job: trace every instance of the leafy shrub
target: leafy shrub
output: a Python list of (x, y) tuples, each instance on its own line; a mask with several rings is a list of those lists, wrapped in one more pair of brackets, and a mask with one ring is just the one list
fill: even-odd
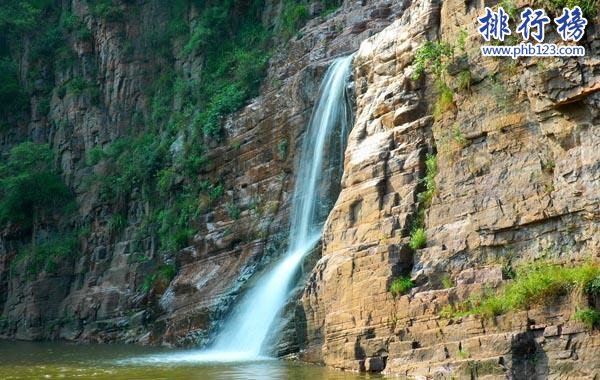
[(425, 246), (427, 241), (426, 234), (424, 228), (420, 227), (414, 229), (411, 233), (409, 245), (413, 250), (417, 250), (424, 247)]
[(89, 95), (90, 99), (90, 104), (96, 106), (100, 104), (101, 102), (101, 91), (99, 86), (95, 84), (93, 84), (88, 86)]
[(583, 309), (578, 309), (574, 316), (575, 319), (581, 322), (591, 329), (595, 327), (600, 326), (600, 312), (594, 309), (588, 308)]
[(43, 97), (39, 102), (37, 108), (37, 114), (41, 116), (46, 116), (50, 111), (50, 99), (47, 97)]
[(164, 196), (168, 196), (173, 188), (175, 184), (175, 180), (176, 174), (173, 168), (166, 168), (161, 170), (157, 174), (157, 187), (160, 195)]
[(67, 88), (73, 95), (78, 96), (88, 87), (88, 83), (83, 77), (79, 76), (72, 78), (68, 83)]
[(465, 29), (461, 28), (458, 33), (458, 35), (456, 45), (460, 51), (464, 52), (465, 50), (466, 38), (468, 37), (468, 33)]
[[(244, 11), (242, 17), (236, 11), (236, 2), (228, 1), (205, 6), (190, 39), (184, 48), (184, 54), (191, 54), (202, 50), (204, 60), (203, 71), (204, 78), (198, 86), (195, 96), (201, 110), (193, 120), (206, 137), (218, 140), (221, 138), (221, 124), (224, 116), (240, 108), (251, 97), (257, 94), (270, 55), (268, 51), (269, 34), (260, 21), (262, 1), (253, 1)], [(233, 33), (221, 33), (222, 30), (231, 30)]]
[(151, 188), (154, 184), (156, 174), (160, 169), (165, 156), (165, 147), (160, 144), (160, 138), (152, 133), (148, 133), (134, 138), (119, 138), (103, 151), (103, 155), (109, 165), (109, 174), (101, 179), (101, 192), (105, 200), (113, 200), (116, 204), (121, 204), (125, 202), (136, 186)]
[(65, 12), (61, 15), (60, 22), (61, 27), (67, 31), (73, 31), (77, 29), (80, 25), (81, 23), (78, 17), (74, 14), (70, 12)]
[(0, 117), (5, 117), (9, 114), (23, 111), (28, 104), (28, 99), (20, 83), (17, 71), (17, 67), (14, 61), (7, 57), (0, 58)]
[(501, 271), (502, 271), (503, 280), (504, 279), (514, 279), (516, 276), (516, 272), (513, 267), (511, 261), (506, 261), (508, 262), (503, 263)]
[(50, 240), (36, 244), (29, 244), (21, 248), (11, 265), (13, 270), (23, 270), (31, 278), (35, 278), (41, 271), (54, 272), (57, 268), (58, 264), (67, 259), (71, 259), (76, 257), (78, 253), (79, 243), (77, 239), (77, 232), (68, 234), (59, 235)]
[(193, 236), (194, 232), (190, 225), (192, 220), (196, 218), (200, 215), (200, 211), (198, 202), (192, 191), (187, 190), (177, 196), (175, 200), (171, 205), (156, 212), (153, 218), (158, 227), (157, 231), (159, 239), (160, 247), (161, 251), (165, 252), (176, 251), (185, 247)]
[(598, 275), (592, 280), (590, 282), (587, 287), (586, 291), (590, 294), (595, 295), (600, 295), (600, 275)]
[(32, 40), (31, 57), (32, 61), (47, 60), (54, 56), (55, 51), (65, 43), (63, 32), (59, 27), (49, 27), (51, 28), (42, 29), (41, 33)]
[(145, 278), (139, 290), (144, 293), (148, 293), (158, 282), (162, 282), (167, 284), (177, 275), (177, 270), (174, 264), (165, 264), (160, 267), (152, 273), (152, 274)]
[(425, 71), (429, 71), (435, 75), (437, 79), (441, 78), (447, 64), (445, 59), (452, 56), (454, 50), (453, 46), (445, 42), (436, 41), (436, 42), (427, 41), (416, 51), (414, 61), (413, 60), (414, 70), (410, 77), (414, 80), (418, 79)]
[(389, 291), (395, 296), (406, 294), (407, 292), (415, 286), (414, 282), (408, 277), (399, 277), (394, 279), (389, 287)]
[(48, 145), (26, 142), (18, 145), (11, 149), (8, 159), (0, 165), (0, 224), (16, 224), (25, 229), (29, 229), (42, 219), (56, 211), (61, 211), (72, 198), (71, 193), (62, 180), (58, 172), (53, 168), (54, 156)]
[(115, 22), (122, 21), (125, 16), (124, 10), (121, 6), (117, 4), (112, 0), (89, 0), (91, 5), (91, 9), (92, 13), (108, 21)]
[(276, 33), (286, 40), (292, 37), (306, 22), (310, 17), (307, 6), (304, 4), (299, 4), (295, 1), (286, 0), (283, 4), (283, 10), (276, 26)]
[(86, 161), (87, 165), (91, 165), (92, 166), (98, 164), (104, 157), (104, 153), (101, 147), (93, 147), (88, 153)]
[(469, 144), (467, 139), (462, 132), (460, 125), (460, 124), (456, 123), (454, 124), (453, 133), (453, 139), (458, 146), (462, 148)]
[(12, 37), (33, 30), (39, 26), (39, 19), (42, 14), (43, 10), (49, 6), (49, 2), (39, 1), (33, 1), (8, 0), (3, 2), (3, 4), (0, 8), (0, 30), (3, 36), (9, 35)]
[(204, 181), (201, 185), (201, 190), (208, 194), (210, 201), (213, 202), (217, 200), (223, 196), (224, 190), (222, 184), (219, 183), (213, 184), (207, 181)]
[(83, 41), (87, 41), (91, 40), (93, 36), (92, 32), (88, 27), (83, 24), (81, 24), (77, 30), (75, 32), (75, 36), (78, 40)]

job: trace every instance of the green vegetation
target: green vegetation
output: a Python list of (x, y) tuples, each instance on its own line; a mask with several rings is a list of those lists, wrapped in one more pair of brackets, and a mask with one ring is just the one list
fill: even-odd
[(140, 292), (147, 293), (155, 287), (158, 283), (167, 284), (176, 276), (177, 270), (174, 264), (165, 264), (156, 269), (154, 272), (145, 278), (140, 288)]
[(69, 190), (62, 180), (58, 172), (53, 168), (54, 156), (48, 145), (26, 142), (18, 145), (11, 149), (8, 159), (0, 164), (0, 223), (5, 226), (9, 224), (16, 225), (23, 230), (29, 230), (34, 229), (35, 225), (43, 219), (51, 216), (55, 213), (64, 211), (65, 205), (73, 199)]
[(123, 8), (117, 4), (112, 0), (88, 0), (92, 13), (108, 21), (115, 22), (122, 21), (125, 16), (125, 12)]
[(323, 11), (321, 13), (321, 17), (326, 17), (333, 13), (338, 9), (339, 9), (342, 3), (342, 1), (338, 0), (325, 0), (322, 2), (324, 5)]
[(116, 233), (122, 231), (127, 225), (127, 217), (124, 215), (120, 213), (114, 213), (108, 223), (108, 227), (111, 232), (115, 232)]
[(458, 87), (461, 91), (468, 90), (470, 89), (472, 78), (470, 70), (466, 69), (461, 71), (458, 75)]
[(450, 275), (446, 275), (442, 277), (441, 282), (444, 289), (446, 289), (451, 288), (455, 286), (454, 282), (451, 277)]
[(460, 125), (457, 123), (454, 124), (453, 133), (453, 139), (459, 147), (463, 148), (464, 147), (468, 144), (468, 141), (463, 134)]
[(420, 227), (413, 229), (410, 236), (410, 240), (409, 244), (412, 249), (415, 250), (422, 248), (426, 245), (427, 239), (425, 231), (423, 227)]
[(231, 218), (236, 220), (240, 218), (241, 212), (240, 208), (234, 203), (232, 202), (228, 202), (225, 206), (226, 209), (228, 214)]
[(421, 181), (424, 185), (425, 189), (418, 194), (417, 197), (419, 204), (416, 216), (412, 223), (410, 234), (409, 246), (414, 250), (420, 249), (426, 246), (427, 238), (424, 226), (425, 220), (425, 211), (431, 204), (434, 194), (436, 190), (435, 177), (437, 174), (437, 159), (435, 155), (427, 153), (425, 163), (425, 176)]
[(280, 139), (277, 145), (277, 151), (279, 159), (284, 160), (287, 158), (288, 152), (288, 148), (289, 143), (287, 139), (283, 138), (284, 139)]
[(413, 63), (415, 69), (411, 75), (412, 80), (417, 80), (426, 71), (433, 74), (437, 80), (442, 79), (448, 63), (449, 58), (453, 57), (454, 47), (449, 43), (437, 41), (435, 42), (428, 41), (416, 51)]
[(514, 1), (515, 0), (501, 0), (499, 4), (510, 17), (514, 20), (517, 15), (518, 11), (518, 9)]
[[(131, 222), (136, 221), (136, 242), (153, 240), (158, 252), (158, 265), (169, 262), (168, 255), (188, 245), (197, 228), (192, 224), (203, 214), (213, 211), (224, 194), (224, 188), (219, 178), (204, 181), (201, 176), (209, 161), (206, 152), (223, 140), (222, 126), (227, 115), (237, 110), (257, 94), (271, 54), (273, 39), (288, 39), (309, 19), (308, 2), (285, 1), (282, 17), (274, 22), (274, 31), (264, 27), (262, 18), (265, 0), (229, 0), (210, 2), (191, 0), (176, 0), (155, 5), (164, 9), (166, 27), (153, 30), (141, 23), (140, 39), (128, 39), (127, 30), (117, 35), (125, 57), (141, 58), (140, 47), (145, 49), (143, 58), (152, 62), (148, 77), (155, 78), (144, 93), (150, 108), (137, 111), (116, 141), (108, 145), (95, 147), (88, 152), (85, 163), (100, 173), (85, 180), (88, 187), (99, 190), (100, 199), (108, 206), (111, 213), (104, 228), (110, 232), (113, 239)], [(54, 94), (61, 99), (80, 96), (92, 106), (101, 103), (101, 92), (96, 80), (97, 67), (79, 62), (79, 56), (71, 47), (72, 42), (92, 39), (92, 32), (69, 6), (50, 0), (7, 1), (0, 8), (0, 126), (5, 130), (15, 125), (20, 113), (24, 115), (31, 99), (37, 116), (48, 115)], [(0, 166), (0, 223), (32, 234), (32, 246), (28, 249), (36, 257), (60, 255), (36, 240), (36, 225), (52, 216), (58, 224), (61, 236), (70, 228), (68, 219), (59, 217), (66, 214), (73, 197), (53, 166), (55, 160), (49, 148), (38, 149), (33, 146), (10, 153), (24, 155), (25, 149), (38, 158), (18, 163), (14, 160)], [(120, 22), (139, 11), (137, 2), (105, 0), (85, 0), (93, 16), (109, 22)], [(193, 80), (173, 63), (189, 58), (199, 61), (203, 80)], [(20, 78), (17, 58), (28, 47), (28, 72), (26, 78)], [(238, 206), (230, 202), (223, 206), (231, 218), (238, 219), (242, 213)], [(129, 221), (127, 215), (134, 215), (128, 208), (132, 201), (140, 202), (143, 210)], [(284, 160), (288, 153), (288, 142), (283, 138), (277, 146), (277, 152)], [(341, 4), (341, 0), (326, 0), (324, 13), (332, 11)], [(168, 271), (158, 271), (150, 282), (167, 277)], [(192, 24), (187, 21), (192, 6), (196, 14)], [(60, 127), (68, 125), (66, 120), (55, 120)], [(41, 267), (40, 260), (33, 260), (37, 272)], [(232, 142), (231, 147), (239, 149), (242, 142)]]
[(468, 351), (461, 348), (460, 348), (458, 352), (458, 357), (461, 359), (467, 359), (470, 355)]
[(574, 318), (584, 324), (591, 329), (600, 326), (600, 312), (597, 310), (589, 308), (579, 309), (575, 312)]
[(508, 260), (503, 263), (501, 271), (502, 271), (503, 280), (504, 279), (514, 279), (516, 276), (516, 272), (512, 265), (512, 264), (511, 260)]
[(29, 244), (22, 247), (11, 264), (11, 271), (24, 271), (28, 278), (35, 278), (41, 271), (50, 272), (55, 272), (58, 268), (59, 264), (69, 259), (77, 257), (79, 250), (78, 234), (73, 232), (65, 235), (58, 235), (47, 241), (35, 244)]
[(600, 295), (600, 275), (598, 275), (592, 280), (591, 280), (587, 286), (586, 291), (589, 294), (596, 295)]
[(498, 106), (505, 110), (509, 110), (512, 106), (511, 101), (512, 97), (511, 90), (507, 89), (502, 80), (498, 75), (492, 77), (491, 89), (491, 93), (495, 100)]
[(5, 119), (8, 115), (21, 112), (28, 104), (28, 99), (26, 94), (20, 84), (17, 72), (17, 67), (10, 57), (2, 57), (0, 60), (0, 119)]
[(68, 90), (76, 96), (78, 96), (87, 88), (88, 84), (83, 77), (78, 76), (70, 80), (67, 86)]
[(516, 310), (525, 310), (535, 305), (555, 303), (559, 297), (564, 296), (573, 291), (581, 291), (589, 293), (592, 285), (600, 275), (600, 265), (588, 263), (572, 267), (547, 262), (545, 263), (532, 264), (518, 269), (514, 280), (496, 292), (488, 291), (481, 295), (475, 296), (465, 302), (458, 305), (448, 306), (442, 313), (447, 317), (459, 317), (467, 315), (480, 315), (486, 317), (492, 317)]
[(303, 26), (310, 17), (307, 5), (291, 0), (285, 0), (283, 4), (283, 10), (276, 26), (276, 33), (280, 35), (283, 39), (288, 39), (294, 36), (297, 31)]
[(454, 94), (450, 87), (442, 80), (436, 81), (436, 85), (438, 93), (438, 98), (435, 104), (433, 114), (436, 119), (440, 119), (443, 113), (453, 108), (454, 104)]
[(407, 292), (415, 286), (414, 282), (408, 277), (398, 277), (393, 280), (388, 290), (395, 296), (406, 294)]
[(466, 49), (466, 40), (468, 36), (468, 32), (463, 28), (461, 28), (458, 33), (457, 42), (456, 41), (456, 46), (460, 51), (464, 53)]
[[(438, 98), (435, 105), (433, 114), (436, 119), (440, 118), (443, 113), (453, 107), (454, 103), (454, 95), (447, 83), (447, 66), (454, 57), (454, 53), (455, 47), (449, 43), (437, 41), (435, 42), (428, 41), (416, 51), (413, 63), (414, 67), (414, 71), (411, 75), (411, 79), (416, 80), (421, 77), (423, 73), (427, 72), (433, 75), (435, 80), (435, 84), (438, 94)], [(459, 34), (459, 43), (464, 44), (465, 34)]]
[(199, 216), (200, 212), (200, 206), (194, 198), (187, 194), (183, 193), (175, 197), (171, 204), (167, 203), (164, 207), (157, 208), (152, 214), (146, 216), (146, 221), (147, 229), (150, 234), (156, 233), (159, 239), (160, 245), (160, 251), (164, 253), (176, 251), (185, 247), (193, 236), (194, 231), (191, 227), (191, 222)]
[[(76, 60), (76, 55), (68, 44), (66, 36), (70, 33), (79, 33), (84, 26), (72, 13), (66, 12), (61, 16), (61, 3), (49, 0), (6, 0), (0, 8), (0, 121), (9, 127), (13, 126), (19, 119), (23, 117), (29, 106), (29, 99), (38, 100), (45, 103), (38, 110), (38, 115), (45, 115), (49, 107), (49, 95), (53, 88), (53, 72), (70, 67)], [(26, 49), (28, 53), (28, 68), (26, 77), (20, 77), (17, 64), (21, 55)]]
[(444, 130), (440, 131), (441, 136), (437, 140), (437, 146), (438, 152), (446, 161), (453, 163), (462, 149), (469, 145), (469, 140), (464, 135), (459, 123), (454, 123), (451, 130)]
[(136, 138), (125, 137), (118, 139), (105, 149), (101, 151), (95, 150), (91, 152), (90, 160), (93, 162), (103, 158), (108, 166), (107, 174), (99, 179), (101, 184), (101, 195), (106, 201), (110, 201), (118, 207), (127, 203), (132, 192), (135, 188), (141, 188), (142, 192), (147, 191), (154, 186), (154, 182), (167, 148), (161, 145), (160, 137), (148, 132)]
[(593, 18), (597, 15), (600, 5), (597, 0), (539, 0), (536, 2), (550, 11), (556, 14), (561, 14), (564, 7), (571, 8), (578, 6), (582, 9), (583, 14), (588, 18)]
[(424, 207), (429, 207), (430, 205), (436, 190), (435, 175), (436, 177), (438, 169), (437, 164), (437, 157), (432, 154), (427, 154), (425, 163), (426, 167), (426, 174), (422, 181), (423, 181), (426, 190), (418, 194), (418, 200), (422, 203)]
[[(238, 12), (239, 2), (228, 0), (204, 7), (190, 38), (184, 47), (184, 54), (188, 55), (202, 52), (204, 62), (203, 69), (203, 79), (190, 94), (202, 111), (194, 115), (193, 122), (201, 128), (205, 136), (219, 140), (221, 136), (221, 123), (224, 116), (238, 109), (250, 98), (256, 95), (270, 55), (269, 48), (270, 35), (259, 20), (264, 1), (260, 0), (251, 1), (249, 5), (245, 5), (243, 12)], [(221, 33), (229, 29), (232, 33)]]

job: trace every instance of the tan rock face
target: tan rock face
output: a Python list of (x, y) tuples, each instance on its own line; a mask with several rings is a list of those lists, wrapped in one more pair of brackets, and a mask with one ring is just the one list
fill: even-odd
[[(450, 321), (440, 317), (441, 308), (504, 282), (501, 265), (510, 259), (517, 265), (541, 258), (570, 262), (600, 258), (599, 200), (600, 155), (592, 148), (599, 144), (598, 39), (595, 29), (587, 29), (586, 57), (575, 59), (494, 59), (480, 57), (476, 18), (481, 8), (458, 2), (433, 3), (415, 0), (395, 23), (363, 43), (354, 60), (357, 101), (356, 120), (346, 152), (342, 191), (323, 232), (323, 258), (317, 263), (304, 290), (303, 303), (308, 323), (308, 358), (320, 357), (326, 364), (340, 368), (391, 373), (420, 378), (484, 377), (557, 378), (570, 374), (589, 378), (600, 373), (599, 363), (590, 356), (599, 354), (599, 337), (572, 321), (573, 306), (567, 299), (562, 307), (537, 308), (488, 321), (473, 317)], [(415, 50), (426, 40), (441, 39), (455, 45), (460, 29), (467, 31), (465, 68), (449, 72), (446, 81), (454, 94), (451, 106), (433, 118), (437, 93), (431, 77), (419, 82), (409, 79)], [(436, 192), (425, 217), (427, 247), (413, 252), (408, 246), (408, 236), (418, 208), (417, 193), (423, 190), (426, 152), (437, 152)], [(417, 286), (407, 295), (394, 298), (387, 290), (393, 278), (410, 274)], [(471, 79), (468, 87), (459, 86), (458, 74), (468, 68)], [(451, 279), (452, 287), (443, 290), (443, 278)]]

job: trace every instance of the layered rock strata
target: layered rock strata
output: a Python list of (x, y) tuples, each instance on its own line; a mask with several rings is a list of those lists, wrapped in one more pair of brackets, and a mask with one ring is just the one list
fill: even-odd
[[(322, 361), (336, 368), (397, 374), (413, 378), (594, 378), (600, 374), (600, 335), (572, 319), (577, 299), (566, 297), (557, 304), (511, 313), (490, 320), (475, 316), (460, 318), (441, 317), (443, 308), (506, 283), (502, 268), (508, 262), (520, 266), (538, 259), (558, 260), (567, 264), (600, 259), (599, 200), (600, 156), (594, 148), (600, 141), (599, 77), (597, 17), (582, 43), (589, 52), (582, 58), (505, 59), (481, 57), (476, 18), (482, 11), (483, 3), (412, 1), (400, 19), (362, 44), (354, 60), (357, 101), (356, 121), (346, 154), (341, 194), (328, 219), (323, 235), (323, 253), (305, 287), (303, 301), (308, 327), (309, 348), (303, 352), (306, 360)], [(447, 69), (445, 81), (454, 95), (451, 103), (436, 111), (436, 86), (432, 77), (412, 81), (414, 52), (426, 41), (439, 39), (455, 46), (455, 56)], [(413, 251), (409, 246), (409, 234), (419, 214), (419, 193), (424, 191), (426, 153), (437, 153), (434, 199), (425, 211), (426, 248)], [(394, 277), (411, 276), (416, 285), (407, 295), (394, 297), (388, 290)], [(460, 86), (459, 73), (468, 72), (468, 83)], [(461, 28), (466, 34), (465, 47), (458, 47)]]

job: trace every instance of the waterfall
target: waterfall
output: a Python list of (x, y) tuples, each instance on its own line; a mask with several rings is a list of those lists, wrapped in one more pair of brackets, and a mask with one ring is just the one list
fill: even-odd
[(331, 161), (340, 168), (348, 132), (351, 110), (346, 99), (346, 88), (350, 74), (352, 56), (336, 58), (328, 69), (319, 89), (319, 100), (313, 111), (302, 145), (293, 197), (291, 226), (288, 238), (288, 249), (279, 261), (258, 277), (253, 286), (234, 307), (234, 311), (225, 323), (212, 346), (206, 350), (159, 357), (147, 358), (148, 362), (156, 361), (161, 362), (170, 361), (188, 362), (209, 361), (213, 362), (254, 360), (266, 357), (265, 346), (270, 333), (274, 328), (275, 320), (288, 300), (293, 283), (303, 259), (316, 245), (320, 237), (322, 226), (332, 206), (327, 202), (332, 194), (326, 188), (333, 179)]
[[(229, 353), (236, 357), (256, 358), (264, 354), (265, 344), (277, 316), (287, 302), (292, 283), (305, 255), (314, 248), (319, 239), (326, 213), (319, 211), (321, 198), (328, 195), (319, 191), (323, 175), (327, 175), (326, 160), (335, 155), (335, 161), (339, 160), (340, 152), (327, 151), (328, 145), (336, 145), (343, 155), (350, 111), (345, 96), (347, 82), (349, 77), (352, 56), (336, 59), (327, 71), (319, 91), (319, 99), (311, 117), (302, 146), (299, 162), (299, 168), (295, 183), (292, 207), (292, 221), (288, 239), (289, 249), (276, 265), (258, 279), (255, 286), (247, 292), (240, 303), (236, 306), (233, 314), (224, 325), (212, 348), (216, 352)], [(336, 129), (340, 134), (342, 142), (334, 144), (330, 140)]]

